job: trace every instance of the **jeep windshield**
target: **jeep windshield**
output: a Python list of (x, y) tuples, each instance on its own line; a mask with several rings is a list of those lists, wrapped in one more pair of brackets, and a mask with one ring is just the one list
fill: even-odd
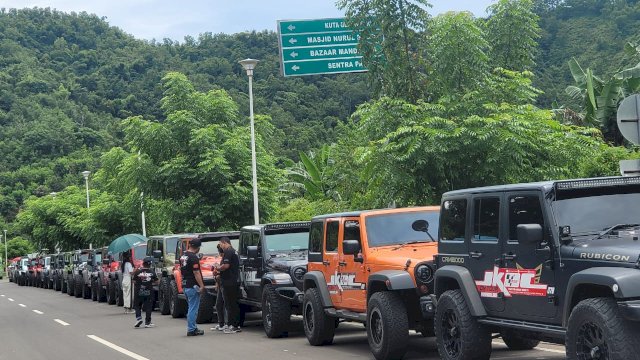
[(366, 228), (368, 243), (368, 247), (377, 247), (422, 242), (433, 242), (425, 232), (420, 232), (413, 230), (412, 225), (416, 220), (425, 220), (429, 222), (429, 226), (428, 230), (430, 234), (438, 234), (439, 218), (439, 213), (436, 211), (412, 211), (414, 212), (395, 213), (366, 216)]
[(83, 262), (87, 262), (88, 260), (89, 254), (85, 253), (84, 254), (80, 254), (79, 258), (79, 262), (81, 263)]
[(144, 259), (146, 256), (147, 248), (146, 244), (142, 245), (139, 245), (135, 247), (134, 248), (134, 259), (137, 260), (144, 260)]
[(622, 230), (640, 222), (640, 185), (605, 187), (562, 190), (556, 194), (556, 199), (551, 203), (557, 226), (570, 226), (573, 236), (598, 234), (617, 225), (616, 230)]
[(309, 234), (308, 228), (299, 232), (276, 233), (266, 234), (266, 245), (268, 254), (278, 254), (296, 252), (304, 252), (308, 250)]

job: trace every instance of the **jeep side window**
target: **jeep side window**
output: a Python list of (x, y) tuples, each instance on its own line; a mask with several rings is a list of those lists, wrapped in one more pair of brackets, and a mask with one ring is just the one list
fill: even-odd
[(245, 257), (248, 253), (247, 248), (250, 244), (249, 245), (250, 242), (251, 234), (247, 232), (243, 232), (241, 235), (240, 243), (240, 247), (239, 251), (240, 255), (244, 255)]
[(467, 199), (461, 199), (459, 200), (455, 200), (445, 201), (442, 206), (441, 211), (440, 239), (444, 241), (464, 241), (465, 237), (467, 203)]
[(474, 227), (473, 240), (478, 241), (497, 241), (498, 239), (500, 226), (499, 222), (500, 206), (500, 199), (495, 197), (491, 198), (482, 198), (474, 200)]
[(309, 252), (314, 253), (321, 253), (322, 251), (323, 228), (324, 226), (323, 222), (315, 222), (311, 224), (310, 235)]
[(338, 241), (339, 221), (331, 221), (327, 223), (327, 231), (325, 249), (326, 252), (336, 252), (338, 248)]
[(536, 195), (523, 195), (521, 196), (513, 196), (509, 198), (509, 239), (512, 241), (517, 241), (517, 226), (520, 224), (540, 224), (544, 228), (544, 218), (539, 197)]

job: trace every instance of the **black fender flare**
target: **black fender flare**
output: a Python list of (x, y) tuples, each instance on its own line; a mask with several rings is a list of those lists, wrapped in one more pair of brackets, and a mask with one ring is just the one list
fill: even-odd
[(468, 269), (460, 266), (452, 265), (446, 265), (436, 270), (434, 277), (435, 287), (435, 295), (438, 297), (447, 290), (442, 280), (449, 279), (456, 282), (466, 301), (473, 316), (478, 317), (486, 316), (487, 314), (479, 294), (476, 288), (474, 280), (472, 275)]
[[(563, 319), (563, 325), (567, 325), (571, 309), (576, 288), (581, 285), (594, 285), (603, 286), (609, 288), (616, 299), (636, 298), (640, 298), (640, 273), (636, 268), (614, 267), (594, 267), (577, 272), (571, 276), (567, 285), (565, 296)], [(613, 291), (614, 284), (618, 286), (618, 291)]]
[(373, 288), (375, 283), (381, 283), (386, 289), (391, 291), (398, 290), (402, 290), (415, 289), (416, 287), (414, 280), (407, 271), (397, 270), (383, 270), (370, 275), (367, 281), (368, 296), (370, 296), (369, 290)]
[(322, 303), (325, 308), (333, 307), (333, 305), (325, 278), (323, 273), (319, 271), (310, 271), (305, 274), (303, 278), (303, 290), (305, 291), (310, 288), (317, 288), (320, 293)]

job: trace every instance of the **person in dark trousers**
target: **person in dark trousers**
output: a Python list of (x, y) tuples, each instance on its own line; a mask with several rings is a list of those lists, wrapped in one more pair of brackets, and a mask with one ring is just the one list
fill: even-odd
[[(223, 291), (223, 287), (221, 283), (221, 277), (217, 269), (214, 272), (217, 293), (215, 306), (218, 320), (218, 324), (210, 329), (213, 331), (223, 331), (228, 328), (227, 322), (225, 321), (226, 317), (226, 312), (224, 302)], [(222, 258), (224, 254), (224, 250), (222, 248), (220, 244), (218, 244), (217, 247), (220, 257)]]
[(222, 291), (227, 315), (227, 322), (228, 328), (224, 330), (224, 334), (233, 334), (241, 331), (239, 324), (240, 320), (240, 313), (238, 301), (239, 289), (239, 258), (236, 251), (231, 244), (229, 238), (223, 237), (220, 241), (220, 245), (224, 251), (223, 256), (219, 270), (223, 287)]
[(156, 285), (159, 281), (157, 275), (149, 269), (154, 259), (153, 257), (144, 257), (142, 267), (136, 270), (132, 274), (132, 278), (134, 285), (134, 304), (136, 319), (135, 328), (140, 328), (143, 322), (142, 317), (142, 310), (145, 310), (145, 316), (144, 327), (147, 328), (155, 327), (151, 322), (151, 316), (153, 309), (153, 285)]
[(182, 286), (188, 303), (187, 322), (187, 336), (194, 336), (203, 335), (204, 331), (197, 328), (196, 319), (200, 303), (200, 294), (204, 288), (203, 280), (200, 268), (199, 259), (197, 255), (200, 250), (201, 242), (199, 239), (192, 239), (189, 243), (189, 248), (180, 258), (180, 269), (182, 277)]

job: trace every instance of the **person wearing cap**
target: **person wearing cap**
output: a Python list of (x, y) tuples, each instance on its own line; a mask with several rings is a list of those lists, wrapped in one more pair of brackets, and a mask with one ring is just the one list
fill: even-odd
[(144, 327), (147, 328), (155, 327), (151, 322), (151, 315), (153, 308), (153, 286), (159, 282), (156, 273), (150, 270), (150, 267), (155, 258), (151, 257), (144, 257), (142, 267), (134, 271), (132, 275), (133, 282), (135, 286), (134, 295), (134, 306), (136, 318), (135, 328), (140, 328), (143, 323), (141, 311), (145, 310), (145, 316)]
[(187, 336), (194, 336), (203, 335), (204, 331), (197, 328), (196, 321), (197, 314), (200, 302), (200, 294), (204, 288), (203, 280), (200, 268), (199, 258), (197, 254), (200, 250), (201, 240), (197, 239), (190, 240), (188, 249), (180, 258), (180, 268), (182, 279), (182, 286), (188, 303), (187, 322)]

